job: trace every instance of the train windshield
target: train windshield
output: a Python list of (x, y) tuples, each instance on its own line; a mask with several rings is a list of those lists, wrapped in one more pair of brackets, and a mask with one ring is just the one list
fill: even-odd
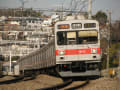
[(98, 42), (98, 32), (95, 30), (88, 31), (84, 30), (85, 31), (61, 31), (57, 32), (57, 44), (60, 45), (68, 45), (83, 44), (94, 44)]

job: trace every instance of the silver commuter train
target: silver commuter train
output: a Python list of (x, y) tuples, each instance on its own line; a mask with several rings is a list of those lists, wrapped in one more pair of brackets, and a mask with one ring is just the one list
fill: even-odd
[(93, 76), (100, 75), (101, 59), (100, 39), (99, 24), (96, 20), (95, 20), (70, 20), (66, 21), (63, 21), (56, 23), (55, 28), (55, 37), (56, 55), (56, 59), (57, 69), (59, 72), (60, 76), (65, 77), (83, 76)]
[[(49, 43), (49, 44), (44, 46), (40, 49), (37, 51), (30, 54), (19, 59), (16, 67), (18, 67), (16, 69), (20, 68), (19, 69), (20, 73), (18, 74), (25, 73), (27, 71), (32, 71), (39, 70), (51, 67), (54, 67), (56, 65), (55, 56), (55, 52), (54, 54), (55, 48), (54, 39), (52, 39)], [(15, 71), (18, 72), (18, 70)]]
[(99, 25), (97, 21), (95, 20), (68, 20), (66, 21), (60, 21), (55, 24), (55, 30), (54, 28), (55, 35), (55, 39), (53, 39), (45, 46), (39, 50), (34, 53), (31, 53), (30, 55), (23, 57), (18, 60), (19, 70), (21, 72), (27, 71), (38, 70), (42, 69), (56, 66), (56, 69), (60, 76), (65, 77), (84, 76), (89, 76), (100, 75), (100, 67), (101, 59), (100, 40)]

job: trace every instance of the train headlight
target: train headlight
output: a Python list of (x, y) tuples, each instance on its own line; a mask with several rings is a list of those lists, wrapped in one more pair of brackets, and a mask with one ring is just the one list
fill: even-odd
[(96, 54), (97, 53), (97, 49), (92, 49), (91, 52), (92, 54)]
[(66, 53), (63, 51), (59, 51), (59, 55), (64, 55)]

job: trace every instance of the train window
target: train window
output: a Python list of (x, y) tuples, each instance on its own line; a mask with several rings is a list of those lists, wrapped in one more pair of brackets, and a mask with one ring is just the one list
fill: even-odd
[(60, 45), (66, 45), (66, 33), (61, 31), (62, 32), (57, 32), (57, 44)]
[(37, 64), (39, 57), (38, 53), (37, 55), (36, 64)]
[(76, 32), (72, 32), (68, 31), (70, 32), (60, 31), (62, 32), (57, 32), (57, 44), (60, 45), (65, 45), (76, 44)]
[(72, 23), (72, 29), (75, 29), (82, 28), (82, 24), (80, 23)]
[(67, 38), (76, 38), (76, 32), (67, 32)]
[(42, 54), (40, 54), (40, 60), (42, 60)]
[(96, 23), (85, 23), (84, 26), (84, 28), (95, 28), (96, 27)]
[(76, 44), (76, 32), (67, 32), (67, 42), (68, 46), (70, 44)]
[(60, 45), (66, 45), (81, 44), (94, 44), (98, 42), (98, 32), (95, 30), (88, 30), (90, 31), (86, 30), (81, 30), (83, 31), (73, 31), (75, 32), (71, 31), (63, 31), (57, 32), (57, 44)]
[(98, 39), (98, 37), (97, 33), (98, 35), (97, 31), (93, 30), (95, 31), (91, 30), (93, 31), (79, 31), (78, 34), (78, 44), (92, 44), (97, 43)]

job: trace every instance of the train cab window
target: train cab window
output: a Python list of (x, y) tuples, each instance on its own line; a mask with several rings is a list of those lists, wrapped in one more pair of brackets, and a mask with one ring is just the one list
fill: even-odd
[(61, 32), (57, 32), (57, 44), (60, 45), (71, 45), (76, 44), (76, 32), (69, 32), (65, 31), (67, 32), (62, 31)]
[(57, 32), (57, 44), (60, 45), (68, 45), (83, 44), (96, 44), (98, 41), (98, 32), (96, 30), (92, 30), (86, 31), (88, 30), (83, 30), (81, 31), (73, 31), (75, 32), (71, 31), (61, 31)]
[(66, 32), (57, 32), (57, 44), (60, 45), (66, 45)]
[(76, 44), (76, 32), (67, 32), (67, 45)]
[(97, 33), (98, 35), (97, 31), (93, 30), (95, 31), (79, 31), (78, 34), (78, 44), (93, 44), (97, 43), (98, 39), (98, 37)]

